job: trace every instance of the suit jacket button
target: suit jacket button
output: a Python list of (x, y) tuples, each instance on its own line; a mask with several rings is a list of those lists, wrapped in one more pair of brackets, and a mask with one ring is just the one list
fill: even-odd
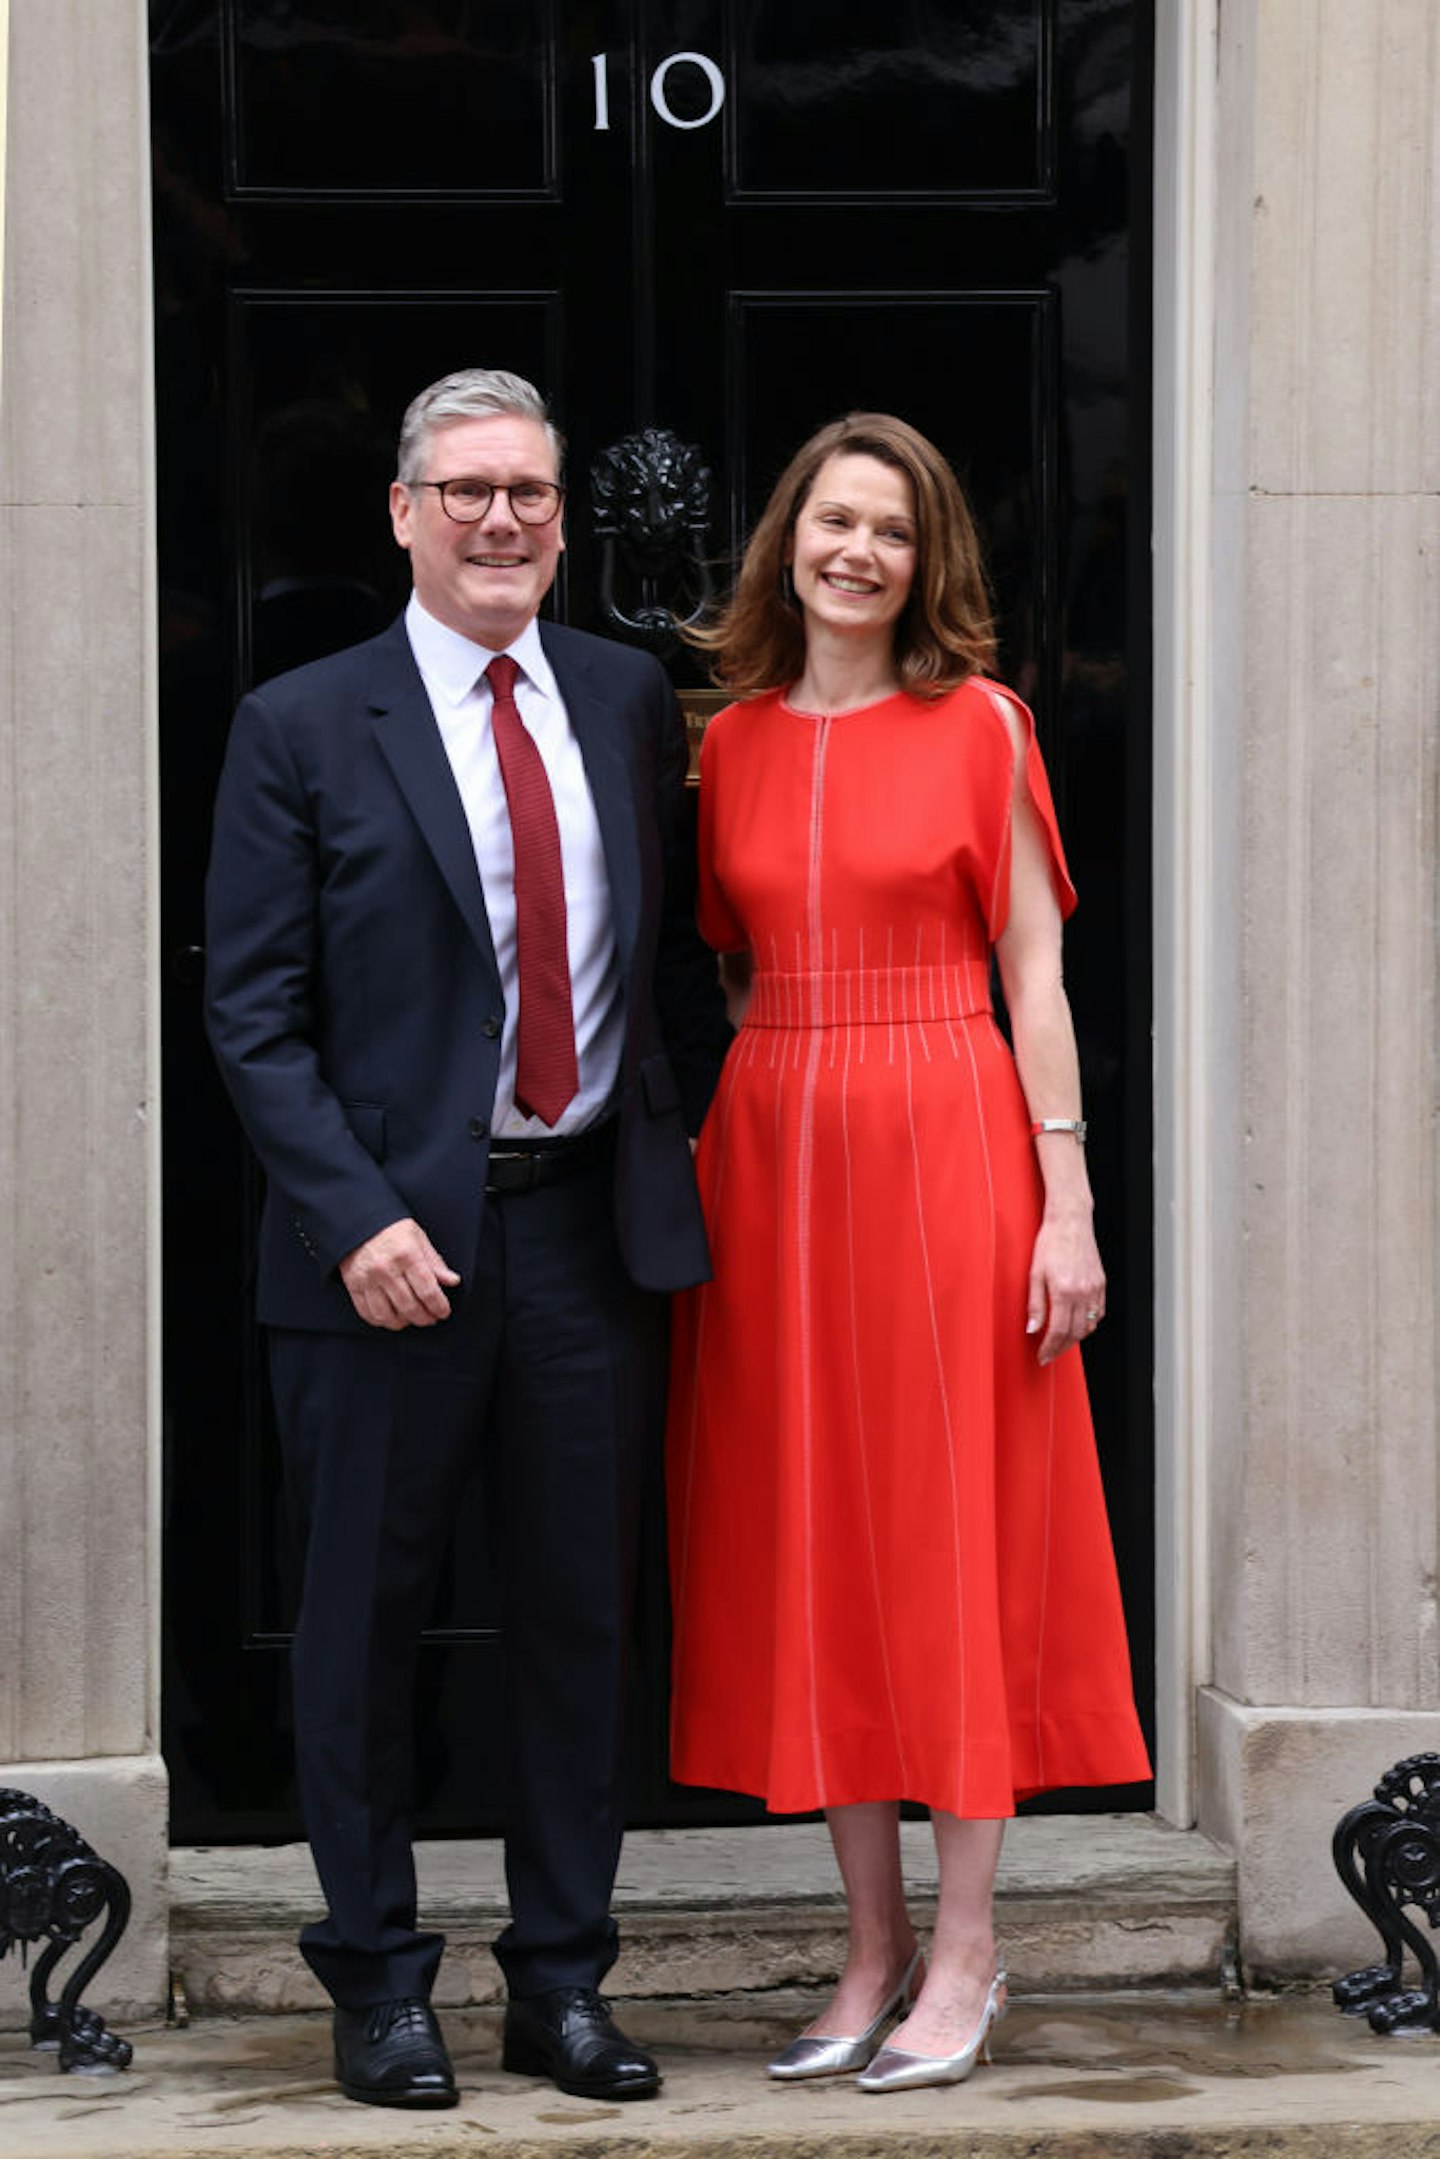
[(486, 1138), (488, 1127), (485, 1119), (478, 1117), (474, 1117), (469, 1120), (468, 1128), (469, 1134), (473, 1139), (480, 1140)]
[(486, 1018), (483, 1024), (483, 1034), (488, 1038), (493, 1039), (499, 1036), (502, 1030), (502, 1024), (500, 1020), (492, 1016)]

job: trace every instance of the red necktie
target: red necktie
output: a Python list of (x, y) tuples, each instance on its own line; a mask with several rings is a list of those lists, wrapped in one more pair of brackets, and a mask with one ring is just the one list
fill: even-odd
[(578, 1090), (562, 855), (553, 798), (541, 754), (520, 717), (513, 694), (518, 665), (509, 655), (500, 655), (485, 670), (493, 691), (493, 730), (509, 811), (513, 841), (519, 988), (518, 1042), (515, 1093), (517, 1108), (553, 1126)]

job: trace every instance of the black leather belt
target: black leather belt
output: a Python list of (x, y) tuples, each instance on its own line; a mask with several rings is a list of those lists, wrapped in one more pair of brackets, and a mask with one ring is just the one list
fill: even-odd
[(493, 1144), (489, 1152), (485, 1189), (488, 1194), (511, 1194), (569, 1180), (605, 1159), (613, 1149), (616, 1135), (616, 1120), (611, 1117), (571, 1138)]

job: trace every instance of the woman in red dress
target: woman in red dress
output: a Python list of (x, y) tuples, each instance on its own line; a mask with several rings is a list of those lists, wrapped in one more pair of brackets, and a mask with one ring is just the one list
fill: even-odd
[[(1061, 920), (1074, 903), (1031, 716), (987, 675), (994, 644), (975, 530), (954, 475), (933, 445), (894, 417), (859, 413), (823, 429), (795, 456), (755, 530), (729, 610), (708, 637), (719, 679), (738, 696), (708, 727), (701, 756), (701, 923), (744, 1012), (697, 1154), (716, 1278), (678, 1302), (668, 1449), (675, 1629), (672, 1771), (679, 1781), (757, 1793), (777, 1812), (825, 1809), (848, 1901), (849, 1953), (834, 1999), (770, 2071), (793, 2079), (859, 2070), (865, 2090), (961, 2080), (973, 2067), (1006, 2000), (991, 1907), (1004, 1821), (1027, 1792), (1143, 1779), (1150, 1771), (1133, 1704), (1123, 1621), (1078, 1345), (1104, 1318), (1105, 1282), (1092, 1231), (1074, 1036), (1061, 973)], [(941, 1870), (938, 1917), (926, 1970), (906, 1907), (897, 1833), (901, 1799), (930, 1807)], [(991, 954), (1003, 981), (1014, 1056), (990, 1012)]]

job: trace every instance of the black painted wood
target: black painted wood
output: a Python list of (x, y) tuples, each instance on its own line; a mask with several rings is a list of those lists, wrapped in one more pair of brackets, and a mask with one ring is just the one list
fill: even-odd
[[(473, 0), (151, 0), (160, 482), (165, 1001), (166, 1744), (177, 1838), (207, 1841), (295, 1835), (285, 1664), (295, 1588), (260, 1350), (247, 1305), (255, 1178), (202, 1043), (196, 960), (210, 799), (234, 699), (254, 679), (369, 633), (402, 603), (406, 567), (390, 541), (385, 500), (399, 415), (413, 390), (459, 364), (510, 365), (548, 388), (571, 443), (569, 545), (553, 604), (562, 618), (601, 628), (586, 476), (595, 453), (642, 425), (665, 426), (698, 447), (716, 479), (712, 551), (721, 576), (780, 466), (804, 433), (848, 406), (894, 408), (936, 437), (968, 482), (987, 533), (1003, 617), (1005, 674), (1037, 707), (1082, 902), (1066, 951), (1081, 1048), (1111, 1317), (1086, 1354), (1143, 1695), (1152, 1667), (1148, 575), (1150, 12), (1145, 0), (986, 0), (799, 9), (777, 0), (555, 0), (506, 12)], [(500, 1656), (476, 1491), (466, 1504), (422, 1659), (419, 1798), (430, 1834), (493, 1827), (499, 1791), (484, 1707)], [(664, 1593), (657, 1489), (637, 1636), (632, 1817), (651, 1822), (744, 1818), (747, 1804), (678, 1790), (665, 1779)], [(674, 655), (677, 682), (704, 681), (693, 657)]]

